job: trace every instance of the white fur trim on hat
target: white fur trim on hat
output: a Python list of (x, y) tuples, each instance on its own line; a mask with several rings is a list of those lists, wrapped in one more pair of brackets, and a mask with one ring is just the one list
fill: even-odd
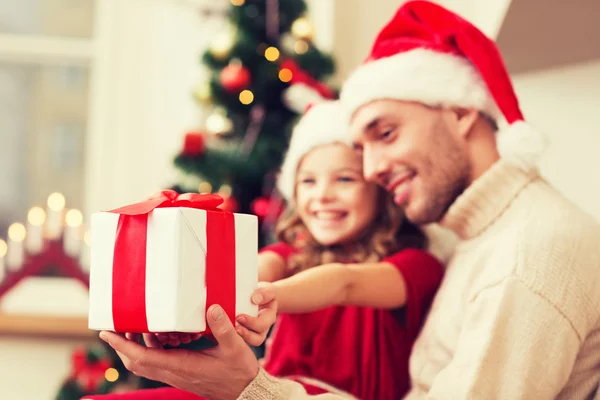
[(547, 137), (533, 128), (527, 123), (523, 121), (517, 121), (506, 127), (498, 130), (496, 138), (497, 148), (501, 158), (512, 164), (517, 166), (524, 170), (528, 170), (537, 167), (540, 159), (549, 145), (549, 141)]
[(281, 169), (277, 185), (280, 192), (285, 199), (289, 202), (293, 200), (297, 169), (300, 162), (304, 155), (317, 146), (334, 143), (342, 143), (351, 146), (351, 140), (347, 128), (347, 119), (344, 115), (339, 101), (326, 101), (312, 106), (304, 116), (300, 120), (294, 128), (286, 156)]
[(362, 64), (348, 78), (342, 88), (340, 99), (349, 116), (362, 106), (377, 99), (393, 99), (419, 102), (431, 106), (455, 106), (478, 109), (497, 120), (502, 116), (486, 85), (475, 68), (465, 58), (421, 48), (419, 48)]

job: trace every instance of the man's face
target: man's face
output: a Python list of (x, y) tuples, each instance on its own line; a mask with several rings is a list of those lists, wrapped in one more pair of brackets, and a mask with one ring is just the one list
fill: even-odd
[(351, 120), (350, 129), (356, 148), (362, 151), (365, 178), (381, 185), (393, 194), (396, 204), (404, 207), (407, 218), (414, 223), (421, 224), (439, 221), (456, 198), (468, 186), (469, 172), (469, 163), (464, 135), (456, 113), (450, 110), (431, 108), (418, 103), (392, 100), (378, 100), (360, 107)]

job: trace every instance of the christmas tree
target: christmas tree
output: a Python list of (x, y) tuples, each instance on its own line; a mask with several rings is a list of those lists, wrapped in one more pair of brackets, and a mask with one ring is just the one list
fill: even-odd
[(173, 189), (179, 192), (219, 193), (225, 200), (221, 208), (228, 211), (254, 214), (258, 216), (260, 225), (259, 245), (263, 246), (270, 241), (274, 223), (283, 207), (274, 190), (276, 175), (286, 150), (293, 125), (308, 104), (336, 96), (336, 92), (322, 81), (333, 72), (334, 65), (330, 56), (320, 51), (313, 42), (314, 28), (306, 14), (306, 3), (302, 0), (232, 0), (228, 15), (228, 25), (214, 40), (202, 57), (202, 61), (208, 72), (208, 79), (193, 94), (201, 106), (208, 107), (211, 111), (202, 129), (186, 134), (182, 151), (175, 159), (175, 164), (186, 176)]
[[(260, 247), (269, 241), (273, 226), (283, 206), (274, 190), (276, 175), (287, 147), (292, 127), (310, 103), (336, 97), (336, 91), (322, 82), (335, 70), (331, 57), (320, 51), (313, 42), (314, 27), (306, 15), (307, 9), (305, 0), (232, 0), (227, 15), (228, 25), (214, 40), (210, 47), (202, 56), (202, 62), (208, 70), (208, 79), (193, 93), (200, 106), (209, 107), (211, 111), (202, 128), (186, 134), (182, 151), (175, 157), (175, 164), (184, 174), (184, 179), (172, 188), (179, 192), (218, 193), (226, 199), (221, 207), (228, 211), (254, 214), (259, 217), (261, 229), (259, 237)], [(75, 350), (72, 356), (72, 371), (62, 384), (56, 396), (56, 400), (78, 400), (85, 395), (110, 393), (163, 386), (164, 384), (137, 377), (126, 369), (114, 351), (103, 342), (99, 341), (88, 348)], [(215, 344), (205, 338), (180, 347), (199, 350)], [(262, 348), (256, 348), (257, 357), (262, 357)]]

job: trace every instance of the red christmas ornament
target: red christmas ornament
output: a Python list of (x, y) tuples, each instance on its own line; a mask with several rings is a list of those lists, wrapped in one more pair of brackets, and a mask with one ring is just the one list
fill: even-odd
[(251, 204), (251, 207), (252, 211), (258, 218), (262, 220), (267, 214), (269, 210), (269, 199), (264, 197), (258, 197), (260, 198), (256, 198)]
[(98, 389), (105, 378), (105, 371), (112, 366), (109, 357), (104, 357), (94, 361), (89, 361), (85, 349), (77, 348), (72, 354), (72, 366), (71, 377), (77, 381), (88, 393), (92, 393)]
[(251, 209), (254, 214), (261, 220), (265, 218), (269, 213), (274, 211), (274, 217), (278, 219), (284, 209), (283, 204), (279, 201), (264, 197), (257, 197), (251, 204)]
[(232, 196), (228, 196), (223, 198), (224, 199), (223, 203), (218, 207), (222, 209), (222, 210), (234, 213), (238, 211), (239, 209), (239, 205), (236, 199)]
[(183, 155), (188, 156), (198, 156), (203, 154), (205, 149), (205, 139), (203, 133), (195, 132), (189, 132), (185, 135), (184, 142), (183, 151)]
[(231, 64), (222, 69), (220, 76), (220, 82), (223, 87), (229, 92), (238, 92), (246, 88), (250, 85), (251, 80), (251, 76), (249, 71), (243, 65), (237, 64)]

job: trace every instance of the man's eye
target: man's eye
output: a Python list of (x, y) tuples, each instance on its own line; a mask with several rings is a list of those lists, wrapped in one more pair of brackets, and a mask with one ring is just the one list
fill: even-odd
[(338, 178), (338, 181), (343, 182), (352, 182), (356, 180), (352, 177), (348, 176), (342, 176)]
[(311, 184), (315, 182), (316, 181), (312, 178), (305, 178), (300, 180), (300, 183), (305, 184)]

